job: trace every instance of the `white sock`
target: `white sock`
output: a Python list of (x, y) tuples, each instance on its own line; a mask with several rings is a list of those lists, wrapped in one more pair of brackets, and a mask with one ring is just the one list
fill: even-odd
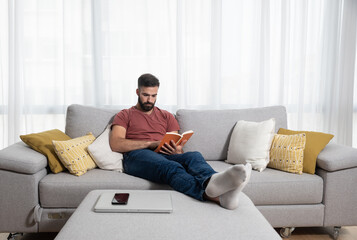
[[(212, 175), (210, 180), (206, 188), (205, 193), (210, 197), (214, 198), (237, 188), (246, 180), (247, 175), (246, 168), (243, 164), (238, 164), (240, 165), (235, 165), (226, 170), (226, 171), (218, 173)], [(251, 165), (250, 168), (251, 170)]]
[(232, 210), (237, 208), (239, 203), (239, 195), (240, 193), (247, 184), (249, 182), (251, 174), (251, 170), (252, 168), (250, 164), (249, 163), (245, 165), (246, 175), (247, 176), (244, 182), (235, 189), (225, 193), (220, 196), (219, 197), (220, 205), (225, 208), (228, 209)]

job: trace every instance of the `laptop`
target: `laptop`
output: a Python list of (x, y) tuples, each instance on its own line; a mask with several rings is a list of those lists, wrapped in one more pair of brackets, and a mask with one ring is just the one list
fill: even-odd
[[(169, 192), (151, 191), (117, 191), (102, 193), (99, 198), (94, 208), (94, 212), (107, 212), (112, 213), (116, 212), (127, 213), (170, 213), (173, 211), (171, 195)], [(123, 205), (113, 205), (112, 202), (115, 193), (129, 193), (127, 204)]]

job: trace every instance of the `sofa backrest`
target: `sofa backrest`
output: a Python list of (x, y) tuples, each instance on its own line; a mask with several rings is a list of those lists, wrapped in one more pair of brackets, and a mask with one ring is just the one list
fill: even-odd
[[(281, 128), (287, 128), (287, 118), (285, 106), (273, 106), (271, 107), (245, 109), (219, 110), (187, 110), (181, 109), (177, 111), (176, 116), (182, 132), (189, 130), (194, 130), (194, 134), (185, 146), (185, 151), (200, 151), (206, 160), (225, 160), (227, 157), (227, 152), (231, 134), (237, 121), (242, 120), (260, 122), (274, 117), (276, 121), (276, 132)], [(74, 104), (67, 107), (66, 126), (65, 130), (66, 134), (72, 138), (80, 137), (91, 131), (96, 138), (102, 133), (107, 125), (121, 109), (108, 109)]]
[(283, 106), (271, 106), (273, 107), (268, 107), (244, 109), (220, 110), (187, 110), (181, 109), (177, 111), (176, 116), (181, 129), (180, 132), (191, 130), (195, 132), (194, 134), (184, 148), (185, 151), (200, 151), (206, 160), (227, 160), (227, 152), (231, 134), (237, 121), (242, 120), (260, 122), (274, 117), (276, 121), (276, 126), (275, 128), (276, 132), (281, 128), (287, 128), (287, 119), (286, 108)]
[(69, 137), (74, 138), (82, 136), (88, 133), (88, 132), (92, 132), (95, 137), (99, 136), (105, 129), (108, 123), (110, 123), (117, 112), (118, 113), (120, 109), (117, 110), (101, 108), (87, 106), (74, 104), (67, 107), (67, 111), (66, 118), (66, 123), (65, 132)]

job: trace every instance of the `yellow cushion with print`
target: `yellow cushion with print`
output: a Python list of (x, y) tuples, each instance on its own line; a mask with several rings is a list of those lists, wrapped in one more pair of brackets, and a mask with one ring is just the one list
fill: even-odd
[(64, 166), (69, 170), (69, 172), (77, 176), (80, 176), (87, 172), (87, 171), (96, 167), (95, 163), (88, 153), (87, 148), (95, 139), (91, 132), (87, 135), (70, 140), (66, 141), (53, 141), (53, 145), (56, 153), (59, 158)]
[(52, 142), (54, 140), (62, 141), (66, 140), (70, 140), (71, 138), (61, 131), (57, 129), (52, 129), (54, 130), (50, 130), (38, 133), (34, 133), (20, 136), (21, 140), (31, 147), (33, 149), (43, 154), (47, 157), (49, 166), (52, 172), (56, 173), (64, 171), (66, 168), (62, 164), (55, 152)]
[(330, 141), (334, 136), (335, 135), (320, 132), (304, 131), (294, 131), (286, 129), (280, 128), (278, 132), (278, 134), (283, 134), (288, 135), (304, 133), (306, 134), (306, 144), (304, 152), (304, 157), (303, 172), (307, 173), (314, 174), (315, 172), (317, 157), (319, 154)]
[(286, 135), (276, 134), (273, 140), (270, 151), (270, 159), (268, 167), (277, 169), (288, 172), (302, 174), (303, 170), (303, 164), (304, 150), (306, 141), (306, 137), (304, 133), (300, 134), (292, 135)]

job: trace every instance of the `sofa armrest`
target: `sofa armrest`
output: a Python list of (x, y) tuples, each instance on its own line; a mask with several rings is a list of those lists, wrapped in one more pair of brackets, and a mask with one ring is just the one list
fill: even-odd
[(333, 143), (329, 143), (320, 153), (317, 158), (317, 166), (320, 168), (330, 172), (335, 171), (351, 168), (357, 167), (357, 149), (347, 146), (345, 146)]
[(42, 169), (46, 168), (47, 164), (47, 158), (42, 154), (32, 149), (22, 142), (18, 142), (0, 151), (0, 169), (21, 173), (28, 174), (33, 174), (38, 172)]

